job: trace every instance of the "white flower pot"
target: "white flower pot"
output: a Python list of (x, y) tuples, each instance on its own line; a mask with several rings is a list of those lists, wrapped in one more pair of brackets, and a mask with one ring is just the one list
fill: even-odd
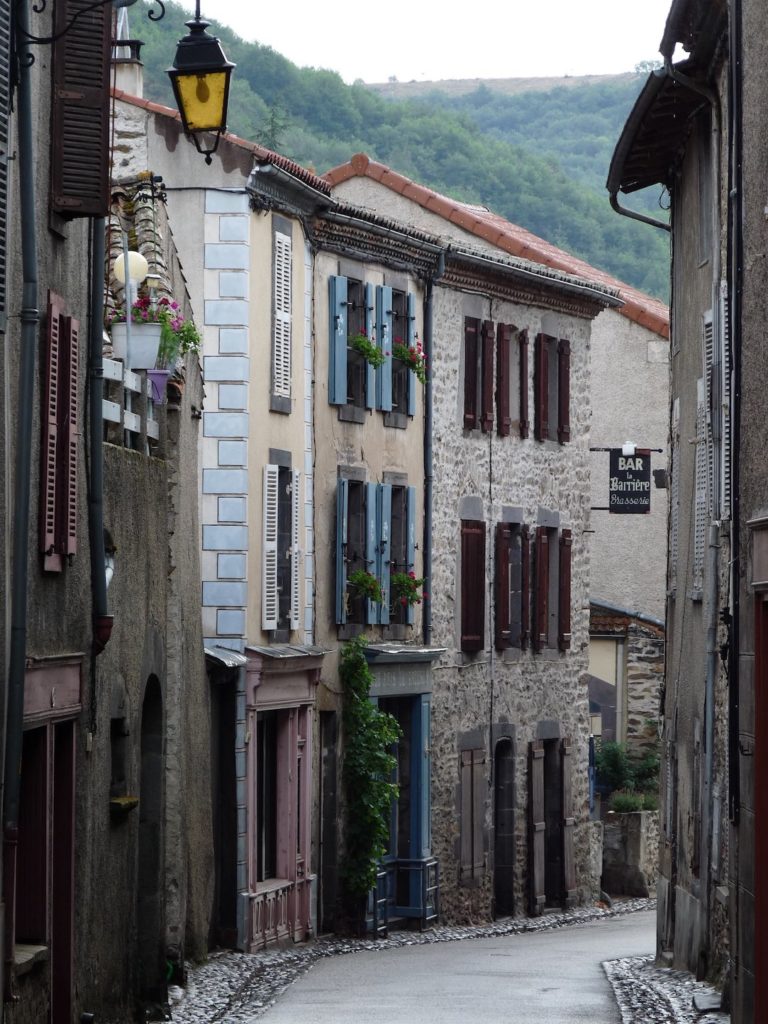
[(122, 360), (131, 370), (144, 369), (151, 369), (155, 367), (160, 343), (162, 325), (158, 323), (130, 323), (130, 356), (128, 352), (128, 343), (126, 326), (124, 322), (113, 323), (111, 330), (111, 338), (114, 357)]

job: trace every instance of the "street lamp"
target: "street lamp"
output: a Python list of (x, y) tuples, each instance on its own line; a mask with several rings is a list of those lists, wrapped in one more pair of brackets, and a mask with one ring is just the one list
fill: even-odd
[[(196, 0), (195, 19), (186, 23), (190, 33), (179, 41), (173, 66), (168, 71), (185, 133), (192, 138), (198, 151), (204, 155), (207, 163), (211, 163), (212, 155), (217, 149), (220, 136), (225, 131), (230, 78), (234, 64), (228, 61), (218, 39), (205, 32), (210, 23), (200, 19), (200, 0)], [(202, 134), (214, 134), (212, 147), (203, 146)]]

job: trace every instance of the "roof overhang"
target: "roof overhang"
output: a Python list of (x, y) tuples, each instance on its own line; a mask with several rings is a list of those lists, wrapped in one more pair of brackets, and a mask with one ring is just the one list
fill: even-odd
[[(613, 198), (620, 191), (627, 194), (658, 184), (669, 187), (673, 181), (675, 171), (686, 142), (690, 120), (694, 113), (708, 102), (701, 92), (671, 77), (663, 68), (650, 75), (625, 124), (613, 154), (606, 187)], [(689, 61), (674, 67), (693, 81)]]

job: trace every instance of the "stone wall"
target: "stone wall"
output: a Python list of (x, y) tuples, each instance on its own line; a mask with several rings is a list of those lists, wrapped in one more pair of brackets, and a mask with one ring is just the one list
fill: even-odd
[(656, 746), (658, 742), (658, 726), (660, 710), (660, 696), (664, 678), (665, 644), (663, 633), (660, 629), (637, 620), (629, 620), (627, 631), (626, 689), (627, 697), (626, 740), (628, 749), (634, 754), (639, 754)]
[[(434, 409), (434, 487), (432, 609), (434, 646), (447, 648), (434, 670), (432, 737), (433, 851), (441, 863), (441, 911), (448, 922), (489, 920), (493, 913), (494, 749), (499, 739), (510, 738), (514, 747), (515, 853), (513, 906), (515, 914), (528, 911), (528, 841), (529, 745), (532, 740), (554, 741), (569, 737), (573, 744), (573, 796), (576, 819), (574, 849), (579, 900), (591, 898), (597, 884), (590, 870), (590, 829), (587, 803), (588, 707), (586, 686), (589, 590), (589, 547), (585, 534), (589, 513), (589, 321), (438, 287), (435, 293)], [(527, 328), (532, 339), (539, 330), (571, 340), (571, 442), (565, 445), (514, 436), (499, 438), (495, 432), (464, 431), (461, 420), (463, 321), (467, 315)], [(560, 526), (572, 529), (571, 646), (565, 654), (555, 649), (496, 652), (493, 642), (494, 529), (505, 507), (518, 509), (522, 521), (534, 528), (545, 509), (559, 517)], [(482, 518), (486, 525), (486, 644), (482, 652), (467, 654), (460, 650), (460, 522), (462, 518)], [(484, 867), (478, 876), (460, 877), (461, 751), (470, 749), (486, 751), (484, 797)]]
[(659, 828), (659, 814), (654, 810), (626, 813), (609, 812), (603, 823), (603, 863), (602, 888), (610, 895), (622, 895), (644, 897), (655, 895), (658, 870)]

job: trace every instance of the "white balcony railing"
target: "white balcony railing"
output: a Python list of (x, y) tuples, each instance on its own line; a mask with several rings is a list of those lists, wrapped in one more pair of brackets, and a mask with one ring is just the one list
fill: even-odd
[(144, 371), (130, 371), (121, 361), (103, 358), (104, 391), (103, 408), (105, 439), (110, 443), (151, 454), (160, 439), (160, 425), (156, 417), (155, 406), (151, 396), (151, 386)]

